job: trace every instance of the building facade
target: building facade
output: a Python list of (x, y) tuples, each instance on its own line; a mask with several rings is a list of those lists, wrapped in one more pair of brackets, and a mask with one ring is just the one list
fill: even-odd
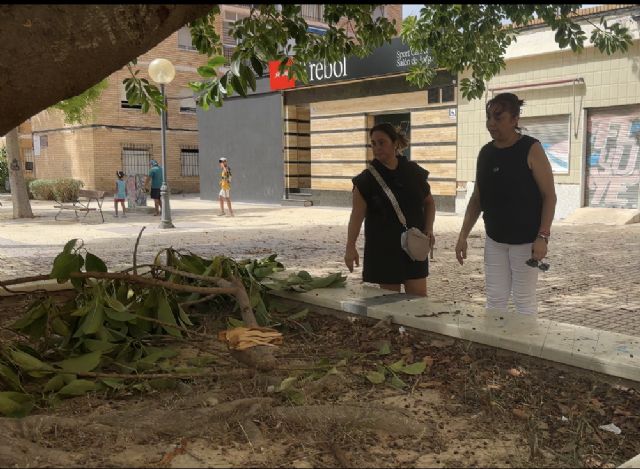
[(634, 41), (627, 51), (606, 55), (588, 43), (581, 54), (574, 53), (568, 48), (560, 50), (550, 29), (539, 22), (521, 30), (516, 43), (510, 46), (505, 57), (506, 68), (487, 84), (485, 99), (469, 101), (458, 96), (459, 128), (465, 130), (458, 133), (456, 212), (462, 214), (473, 191), (478, 151), (491, 139), (485, 127), (485, 107), (487, 100), (501, 92), (513, 92), (525, 101), (520, 122), (523, 132), (539, 139), (552, 165), (558, 199), (555, 218), (563, 219), (579, 207), (640, 208), (640, 43), (638, 31), (640, 8), (636, 5), (604, 5), (579, 11), (582, 17), (580, 22), (588, 38), (593, 27), (587, 20), (597, 25), (603, 15), (609, 24), (619, 23), (629, 28)]
[[(106, 78), (108, 85), (90, 111), (90, 117), (81, 124), (65, 124), (62, 111), (50, 109), (41, 112), (30, 119), (30, 133), (21, 133), (22, 137), (30, 138), (32, 147), (24, 150), (25, 177), (46, 178), (70, 177), (83, 181), (85, 188), (109, 191), (113, 189), (116, 171), (122, 170), (128, 175), (147, 174), (150, 159), (154, 158), (161, 162), (160, 118), (156, 112), (141, 113), (140, 106), (132, 106), (127, 102), (122, 80), (130, 76), (129, 70), (125, 67)], [(199, 190), (198, 152), (196, 107), (186, 83), (199, 79), (196, 68), (206, 62), (206, 58), (193, 49), (187, 28), (182, 28), (140, 57), (133, 68), (140, 70), (138, 77), (149, 79), (147, 69), (152, 60), (162, 57), (170, 60), (176, 68), (176, 78), (166, 86), (167, 106), (167, 173), (171, 190), (195, 192)]]
[[(86, 188), (111, 191), (113, 188), (116, 170), (123, 170), (127, 175), (148, 173), (150, 158), (161, 162), (160, 117), (154, 112), (142, 113), (139, 106), (132, 106), (127, 103), (122, 80), (130, 76), (127, 66), (107, 78), (108, 86), (91, 110), (91, 117), (83, 124), (65, 124), (61, 110), (45, 110), (20, 126), (21, 153), (27, 178), (50, 178), (71, 177), (83, 181)], [(176, 78), (165, 87), (168, 103), (167, 120), (167, 178), (172, 192), (199, 192), (201, 175), (196, 108), (188, 82), (201, 80), (196, 68), (206, 63), (207, 58), (199, 54), (192, 45), (189, 29), (185, 26), (139, 58), (134, 68), (140, 70), (139, 77), (149, 79), (147, 69), (150, 62), (156, 58), (168, 58), (176, 67)], [(224, 55), (228, 60), (237, 44), (228, 31), (234, 22), (249, 15), (251, 5), (220, 5), (221, 14), (216, 18), (216, 31), (222, 39)], [(323, 30), (323, 5), (300, 5), (311, 30), (321, 34)], [(385, 6), (380, 13), (396, 18), (401, 24), (401, 5)], [(210, 179), (203, 179), (204, 184), (211, 185)]]

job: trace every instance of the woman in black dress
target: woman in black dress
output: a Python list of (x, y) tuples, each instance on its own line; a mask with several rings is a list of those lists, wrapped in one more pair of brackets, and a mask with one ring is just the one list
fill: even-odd
[[(365, 282), (378, 283), (381, 288), (400, 292), (403, 283), (407, 294), (427, 296), (428, 261), (413, 261), (401, 248), (401, 235), (404, 230), (388, 198), (369, 170), (366, 169), (353, 179), (353, 199), (352, 210), (348, 227), (348, 236), (344, 260), (351, 273), (354, 265), (359, 266), (359, 255), (355, 245), (364, 219), (365, 225), (365, 240), (363, 278)], [(373, 127), (370, 132), (371, 144), (375, 160), (371, 162), (394, 194), (407, 221), (407, 227), (416, 227), (428, 236), (432, 248), (435, 242), (433, 227), (435, 216), (435, 204), (427, 179), (429, 172), (398, 153), (409, 145), (405, 136), (401, 134), (389, 123), (382, 123)]]

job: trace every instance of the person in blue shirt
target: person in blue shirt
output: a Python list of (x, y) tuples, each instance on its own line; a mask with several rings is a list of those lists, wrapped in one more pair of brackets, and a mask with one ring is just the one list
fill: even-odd
[(145, 182), (145, 188), (151, 183), (150, 197), (154, 200), (154, 216), (160, 215), (162, 204), (160, 197), (160, 189), (162, 185), (163, 181), (163, 170), (155, 159), (150, 160), (151, 167)]
[(121, 204), (122, 210), (122, 218), (126, 217), (125, 207), (124, 203), (126, 198), (126, 184), (123, 179), (125, 175), (123, 171), (116, 171), (116, 177), (117, 175), (114, 197), (114, 206), (115, 212), (114, 217), (118, 217), (118, 202), (122, 203)]

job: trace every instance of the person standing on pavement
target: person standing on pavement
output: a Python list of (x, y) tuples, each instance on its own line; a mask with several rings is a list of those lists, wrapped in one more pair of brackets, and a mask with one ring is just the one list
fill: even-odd
[(150, 162), (151, 167), (145, 181), (145, 189), (151, 184), (150, 196), (154, 201), (154, 216), (160, 215), (162, 207), (162, 202), (160, 196), (160, 191), (163, 181), (163, 170), (155, 159), (151, 159)]
[[(399, 292), (404, 283), (405, 293), (427, 297), (428, 261), (413, 261), (402, 248), (400, 240), (404, 229), (388, 197), (371, 172), (367, 168), (353, 179), (352, 204), (344, 260), (349, 271), (353, 272), (354, 263), (359, 267), (359, 255), (355, 245), (364, 219), (365, 235), (363, 278), (365, 282), (377, 283), (384, 289)], [(432, 249), (435, 242), (433, 231), (436, 208), (427, 180), (429, 172), (399, 153), (408, 146), (407, 138), (390, 123), (383, 123), (375, 126), (369, 131), (374, 158), (371, 164), (377, 171), (393, 193), (406, 219), (408, 227), (416, 227), (429, 237), (429, 244)]]
[(123, 179), (125, 175), (123, 171), (116, 171), (116, 176), (117, 176), (115, 188), (114, 201), (114, 206), (115, 212), (114, 217), (118, 218), (118, 203), (120, 202), (122, 209), (122, 217), (126, 218), (125, 205), (124, 203), (127, 196), (126, 191), (126, 184)]
[(220, 190), (219, 195), (220, 211), (219, 216), (225, 216), (224, 201), (226, 200), (229, 212), (229, 215), (233, 217), (234, 215), (231, 205), (231, 200), (230, 195), (232, 174), (230, 168), (228, 164), (227, 158), (223, 157), (219, 159), (219, 164), (221, 169), (221, 173), (219, 182)]
[(525, 103), (512, 93), (500, 93), (486, 104), (486, 126), (493, 140), (485, 145), (480, 151), (477, 159), (476, 184), (465, 213), (463, 224), (455, 248), (457, 260), (462, 266), (467, 256), (467, 238), (482, 211), (485, 225), (486, 237), (484, 256), (486, 293), (487, 297), (486, 306), (488, 310), (505, 311), (511, 295), (517, 312), (523, 314), (537, 314), (536, 290), (539, 263), (547, 255), (551, 225), (554, 217), (556, 197), (551, 166), (539, 141), (521, 133), (518, 124), (521, 106)]

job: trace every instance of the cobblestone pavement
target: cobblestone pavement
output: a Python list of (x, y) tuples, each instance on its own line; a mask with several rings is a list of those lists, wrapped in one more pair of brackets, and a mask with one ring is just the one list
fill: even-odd
[[(315, 274), (347, 270), (342, 262), (349, 210), (344, 208), (311, 207), (307, 208), (243, 204), (235, 204), (236, 218), (216, 217), (216, 204), (193, 197), (177, 197), (172, 200), (174, 230), (157, 229), (158, 217), (134, 212), (126, 219), (116, 219), (105, 213), (106, 223), (66, 221), (53, 221), (55, 212), (49, 202), (34, 201), (32, 205), (37, 218), (29, 220), (11, 220), (11, 205), (7, 196), (0, 196), (3, 204), (0, 211), (0, 278), (5, 279), (49, 272), (54, 258), (68, 239), (82, 237), (88, 250), (104, 259), (112, 270), (130, 266), (136, 237), (142, 226), (146, 226), (138, 251), (139, 263), (150, 262), (160, 249), (169, 246), (190, 250), (204, 256), (223, 254), (239, 259), (262, 257), (275, 252), (288, 269), (305, 269)], [(554, 224), (549, 256), (551, 270), (540, 274), (539, 288), (540, 316), (549, 319), (640, 336), (640, 224), (621, 226), (597, 225), (571, 225), (560, 222)], [(480, 219), (469, 241), (469, 256), (463, 267), (457, 264), (453, 250), (462, 217), (439, 213), (436, 218), (437, 247), (429, 279), (429, 294), (435, 300), (467, 302), (484, 305), (483, 245), (485, 236)], [(362, 272), (358, 269), (348, 276), (351, 281), (358, 281)], [(363, 253), (361, 235), (358, 252)]]

